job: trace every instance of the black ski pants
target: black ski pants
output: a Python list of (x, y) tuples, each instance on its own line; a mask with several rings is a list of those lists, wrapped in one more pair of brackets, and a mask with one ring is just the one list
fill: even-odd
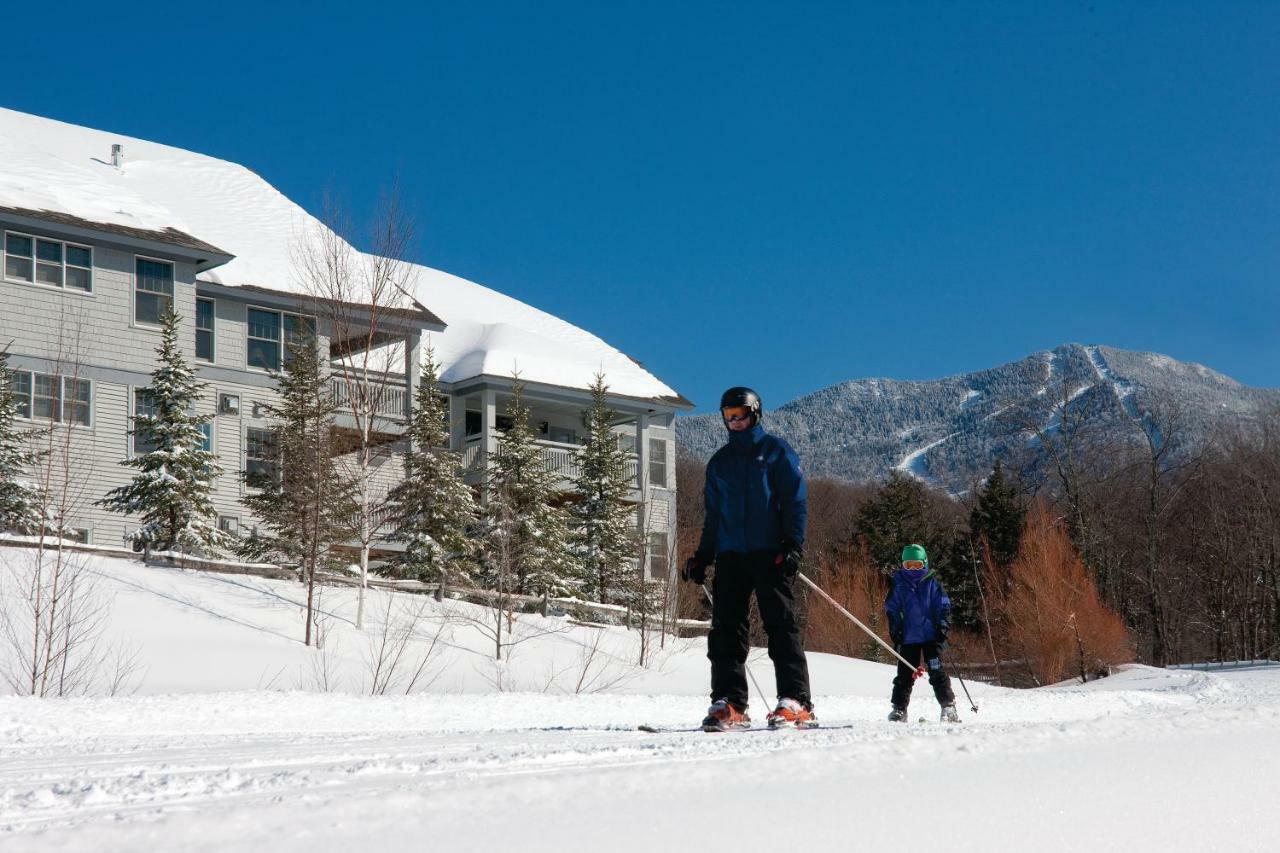
[(778, 553), (772, 551), (758, 551), (745, 554), (734, 552), (717, 554), (713, 584), (712, 622), (708, 640), (708, 654), (711, 664), (711, 699), (727, 698), (737, 709), (746, 709), (748, 702), (748, 684), (745, 666), (749, 650), (749, 605), (754, 592), (768, 642), (768, 653), (774, 665), (777, 695), (793, 699), (811, 709), (810, 686), (806, 659), (795, 614), (793, 582), (775, 562)]
[[(955, 700), (950, 678), (944, 669), (940, 660), (938, 647), (934, 641), (920, 644), (898, 644), (895, 649), (907, 660), (918, 666), (922, 657), (927, 668), (929, 681), (940, 705), (953, 704)], [(905, 709), (909, 703), (914, 680), (913, 675), (914, 670), (906, 667), (900, 660), (897, 665), (897, 673), (894, 679), (891, 701), (894, 707)]]

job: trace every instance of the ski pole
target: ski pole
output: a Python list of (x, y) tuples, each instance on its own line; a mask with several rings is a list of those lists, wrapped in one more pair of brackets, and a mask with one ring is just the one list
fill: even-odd
[(924, 665), (913, 665), (902, 656), (897, 650), (890, 646), (874, 632), (830, 596), (815, 583), (802, 573), (798, 573), (799, 578), (880, 645), (913, 672), (912, 677), (913, 681), (925, 675), (926, 671)]
[[(744, 668), (752, 683), (755, 687), (762, 700), (768, 697), (761, 688), (750, 668), (744, 663)], [(714, 600), (708, 586), (704, 583), (702, 587), (709, 603), (711, 604), (714, 614)]]
[(957, 677), (970, 703), (972, 712), (976, 714), (979, 710), (972, 698), (962, 677), (957, 674)]

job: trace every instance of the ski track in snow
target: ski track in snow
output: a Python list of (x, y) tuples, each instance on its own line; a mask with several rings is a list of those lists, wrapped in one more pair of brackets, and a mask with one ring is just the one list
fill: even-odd
[(896, 465), (895, 469), (928, 484), (932, 482), (923, 467), (924, 456), (932, 449), (944, 443), (959, 433), (953, 432), (909, 453)]
[[(1187, 740), (1224, 731), (1251, 733), (1280, 730), (1280, 666), (1264, 672), (1221, 675), (1136, 668), (1107, 682), (1029, 691), (986, 689), (979, 693), (980, 714), (970, 713), (960, 692), (964, 724), (891, 725), (883, 721), (884, 699), (865, 697), (819, 697), (817, 708), (827, 727), (805, 732), (643, 733), (633, 730), (639, 721), (680, 728), (701, 710), (688, 697), (512, 696), (482, 704), (485, 719), (468, 722), (460, 707), (478, 697), (402, 696), (398, 701), (308, 694), (234, 693), (46, 703), (24, 699), (0, 699), (0, 845), (5, 851), (71, 849), (88, 839), (117, 839), (105, 849), (142, 849), (155, 831), (174, 849), (227, 849), (219, 826), (249, 824), (266, 832), (341, 815), (354, 819), (398, 801), (396, 826), (409, 817), (434, 825), (464, 803), (481, 812), (508, 807), (511, 794), (535, 801), (549, 792), (574, 791), (581, 797), (608, 798), (605, 782), (624, 770), (631, 784), (696, 788), (723, 773), (765, 773), (781, 756), (798, 776), (840, 774), (849, 784), (868, 776), (994, 759), (1000, 764), (1064, 750)], [(332, 849), (306, 835), (237, 838), (243, 849)], [(917, 688), (910, 714), (934, 718), (937, 708), (927, 688)], [(567, 726), (549, 724), (558, 715)]]

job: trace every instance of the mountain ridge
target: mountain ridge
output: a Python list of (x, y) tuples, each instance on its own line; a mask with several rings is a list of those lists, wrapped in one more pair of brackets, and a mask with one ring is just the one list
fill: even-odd
[[(800, 396), (764, 414), (766, 427), (794, 445), (809, 473), (857, 482), (879, 481), (895, 469), (959, 494), (987, 474), (996, 459), (1032, 475), (1042, 460), (1037, 446), (1060, 433), (1064, 415), (1096, 425), (1099, 440), (1136, 446), (1164, 439), (1164, 428), (1186, 448), (1202, 447), (1218, 427), (1254, 423), (1270, 411), (1280, 411), (1280, 389), (1252, 388), (1204, 365), (1180, 361), (1159, 353), (1124, 350), (1103, 345), (1068, 343), (999, 366), (933, 380), (853, 379)], [(724, 431), (717, 415), (679, 417), (676, 435), (682, 450), (704, 460), (724, 442)]]

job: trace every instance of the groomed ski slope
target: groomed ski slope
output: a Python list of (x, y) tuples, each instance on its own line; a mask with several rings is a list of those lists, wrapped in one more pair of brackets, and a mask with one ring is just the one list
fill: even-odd
[[(113, 599), (112, 632), (140, 637), (150, 670), (137, 696), (53, 701), (0, 697), (0, 850), (298, 850), (841, 850), (1275, 850), (1280, 827), (1274, 757), (1280, 754), (1280, 667), (1215, 674), (1134, 667), (1101, 682), (1028, 691), (977, 688), (978, 715), (968, 711), (961, 693), (962, 725), (884, 723), (890, 667), (814, 655), (814, 687), (824, 728), (808, 732), (640, 733), (638, 722), (681, 729), (704, 710), (705, 661), (697, 642), (668, 650), (662, 662), (601, 693), (498, 692), (486, 681), (466, 625), (452, 625), (445, 671), (425, 693), (374, 697), (298, 690), (281, 675), (272, 690), (252, 689), (261, 673), (246, 661), (289, 662), (297, 610), (282, 601), (297, 590), (287, 583), (143, 567), (120, 560), (92, 558), (103, 592)], [(529, 679), (597, 632), (574, 628), (530, 639), (512, 662), (512, 679)], [(936, 704), (922, 684), (911, 714), (936, 719)], [(614, 653), (626, 651), (627, 634), (608, 630)], [(351, 603), (343, 594), (327, 601), (340, 618)], [(202, 641), (215, 649), (182, 667)], [(768, 661), (752, 662), (768, 690)], [(166, 645), (155, 644), (177, 624), (184, 629)], [(358, 677), (358, 654), (351, 653), (349, 677)], [(14, 562), (13, 549), (0, 549), (0, 561)], [(198, 692), (201, 677), (220, 692)]]

